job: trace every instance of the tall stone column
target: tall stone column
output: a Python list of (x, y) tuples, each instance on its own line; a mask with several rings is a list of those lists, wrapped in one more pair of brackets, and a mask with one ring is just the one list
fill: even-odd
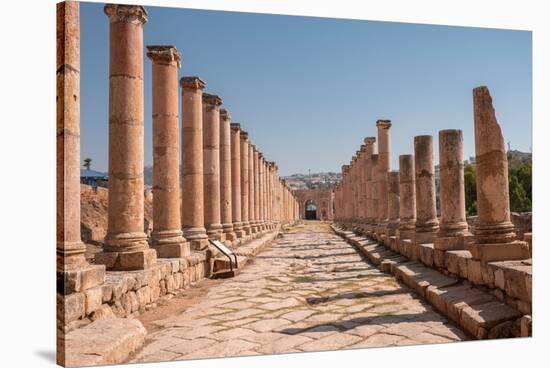
[(204, 224), (204, 195), (203, 142), (203, 119), (202, 96), (205, 83), (198, 77), (191, 76), (181, 78), (180, 83), (182, 95), (182, 100), (181, 104), (182, 112), (182, 196), (181, 211), (183, 235), (190, 242), (193, 249), (200, 250), (206, 249), (209, 243)]
[(363, 140), (366, 146), (365, 159), (365, 180), (366, 192), (365, 209), (367, 229), (369, 229), (370, 224), (372, 224), (373, 220), (372, 201), (373, 203), (372, 192), (372, 179), (373, 181), (371, 156), (374, 154), (376, 139), (375, 137), (367, 137)]
[(251, 230), (253, 234), (258, 232), (257, 217), (257, 199), (256, 195), (257, 187), (256, 176), (255, 169), (256, 171), (255, 158), (255, 147), (253, 144), (249, 144), (249, 157), (248, 155), (249, 163), (249, 171), (248, 169), (249, 177), (249, 194), (248, 198), (249, 202), (249, 219)]
[(181, 61), (181, 55), (174, 46), (148, 46), (147, 55), (152, 62), (152, 108), (153, 130), (153, 231), (151, 237), (151, 242), (159, 257), (163, 258), (182, 257), (189, 255), (190, 251), (189, 244), (182, 235), (180, 210), (179, 147), (178, 102), (178, 71)]
[(246, 235), (250, 235), (252, 232), (251, 224), (252, 225), (250, 206), (250, 195), (251, 191), (250, 182), (250, 176), (249, 169), (251, 160), (250, 159), (250, 145), (247, 131), (241, 131), (240, 135), (241, 153), (241, 213), (243, 225), (243, 229)]
[(220, 106), (222, 102), (221, 98), (215, 95), (204, 93), (202, 97), (203, 101), (203, 152), (204, 182), (204, 220), (207, 233), (210, 239), (224, 241), (225, 237), (222, 230), (221, 219), (220, 194)]
[(220, 112), (220, 164), (220, 196), (221, 216), (222, 230), (227, 242), (234, 242), (238, 239), (233, 229), (232, 208), (232, 195), (231, 191), (232, 187), (232, 180), (231, 149), (231, 139), (230, 116), (226, 109), (221, 109)]
[(233, 229), (238, 239), (243, 238), (245, 232), (243, 228), (242, 205), (242, 198), (241, 171), (241, 166), (242, 162), (241, 157), (241, 143), (240, 132), (241, 134), (240, 124), (236, 123), (231, 123), (230, 127), (231, 141), (231, 179), (232, 211)]
[(508, 260), (529, 258), (529, 252), (527, 243), (517, 240), (513, 225), (510, 220), (510, 215), (507, 154), (501, 129), (496, 119), (491, 97), (487, 87), (481, 86), (473, 90), (475, 134), (477, 203), (478, 216), (474, 232), (475, 238), (475, 243), (471, 245), (470, 250), (474, 259), (484, 261)]
[(400, 199), (399, 216), (400, 220), (399, 225), (399, 235), (400, 239), (411, 239), (414, 235), (416, 224), (416, 195), (415, 172), (415, 159), (413, 155), (399, 155), (399, 195)]
[(463, 136), (461, 130), (441, 130), (439, 134), (440, 189), (440, 201), (441, 213), (440, 228), (434, 243), (434, 248), (442, 250), (464, 249), (464, 238), (468, 233), (468, 225), (466, 221), (464, 177), (463, 150)]
[(376, 124), (378, 132), (378, 170), (379, 174), (378, 193), (379, 198), (378, 207), (378, 226), (385, 227), (388, 223), (388, 176), (387, 174), (390, 170), (391, 157), (390, 156), (390, 129), (392, 125), (390, 120), (378, 120)]
[(372, 215), (373, 213), (371, 230), (375, 232), (380, 218), (379, 205), (380, 201), (380, 197), (379, 193), (381, 188), (379, 184), (380, 180), (379, 161), (379, 154), (372, 154), (370, 160), (372, 168), (371, 169), (372, 174), (371, 187), (371, 193), (372, 199), (371, 203), (372, 207)]
[(254, 211), (255, 225), (258, 233), (262, 230), (262, 223), (260, 215), (260, 192), (261, 194), (259, 164), (260, 152), (254, 146), (254, 157), (253, 161), (254, 167), (254, 189), (255, 187), (254, 196)]
[[(56, 250), (57, 292), (64, 295), (85, 290), (103, 283), (105, 275), (105, 265), (90, 265), (85, 258), (86, 246), (81, 240), (80, 173), (80, 28), (79, 3), (75, 1), (66, 1), (57, 4), (57, 55), (56, 59), (57, 99), (56, 125), (57, 135), (56, 143), (57, 153), (57, 184), (56, 201), (57, 205), (56, 244)], [(64, 325), (65, 317), (64, 313), (58, 313), (58, 320)]]
[(434, 242), (435, 235), (439, 229), (436, 206), (435, 179), (435, 172), (433, 156), (433, 141), (432, 136), (428, 135), (414, 136), (416, 192), (416, 213), (415, 244), (430, 243)]
[(265, 159), (262, 153), (260, 151), (258, 158), (258, 179), (260, 191), (259, 189), (259, 214), (261, 230), (266, 230), (265, 207)]
[(360, 199), (359, 203), (360, 211), (359, 215), (360, 219), (360, 226), (363, 231), (366, 223), (367, 214), (366, 216), (367, 206), (367, 197), (366, 190), (367, 192), (366, 183), (366, 173), (367, 151), (368, 149), (366, 144), (362, 144), (361, 147), (359, 159), (359, 165), (360, 179), (359, 177), (360, 185)]
[(109, 80), (109, 185), (108, 208), (108, 227), (103, 252), (96, 255), (96, 262), (105, 264), (107, 269), (120, 270), (135, 270), (148, 268), (156, 264), (156, 250), (149, 248), (144, 228), (144, 102), (143, 71), (143, 25), (147, 20), (147, 13), (142, 6), (118, 5), (108, 4), (103, 8), (110, 21)]
[(388, 216), (389, 220), (387, 228), (387, 236), (393, 236), (396, 234), (396, 230), (399, 228), (400, 218), (400, 184), (399, 177), (400, 173), (397, 171), (392, 171), (387, 174), (388, 178), (388, 189), (387, 187), (388, 195)]

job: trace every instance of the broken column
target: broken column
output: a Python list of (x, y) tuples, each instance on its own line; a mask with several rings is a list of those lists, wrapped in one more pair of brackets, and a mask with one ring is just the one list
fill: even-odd
[(222, 229), (226, 241), (233, 243), (238, 239), (233, 229), (232, 208), (232, 195), (231, 191), (232, 187), (231, 164), (231, 139), (230, 116), (226, 109), (221, 109), (220, 112), (220, 159), (220, 205)]
[(215, 95), (204, 93), (202, 97), (203, 105), (203, 157), (204, 179), (204, 222), (209, 239), (224, 241), (226, 236), (222, 233), (220, 202), (220, 117), (220, 106), (222, 102), (221, 98)]
[(180, 79), (181, 93), (181, 139), (182, 153), (181, 157), (182, 185), (181, 220), (183, 235), (191, 244), (192, 249), (203, 250), (208, 247), (208, 238), (204, 224), (204, 192), (202, 139), (203, 141), (202, 122), (202, 94), (205, 84), (199, 77), (184, 77)]
[(138, 6), (107, 4), (104, 8), (105, 13), (109, 18), (110, 28), (109, 57), (109, 188), (108, 205), (108, 227), (103, 252), (96, 255), (96, 262), (105, 264), (108, 270), (136, 270), (149, 268), (156, 263), (156, 250), (149, 248), (144, 228), (144, 115), (143, 64), (143, 25), (147, 20), (147, 13), (144, 7)]
[(181, 56), (174, 46), (148, 46), (147, 56), (152, 60), (152, 89), (153, 149), (153, 229), (150, 242), (160, 258), (186, 257), (190, 252), (189, 244), (182, 235), (181, 226), (180, 205), (179, 148), (178, 105), (178, 71), (181, 61)]
[(241, 133), (240, 124), (236, 123), (231, 123), (230, 127), (231, 139), (231, 175), (232, 213), (233, 229), (238, 239), (243, 238), (245, 234), (243, 227), (242, 207), (242, 203), (241, 166), (242, 162), (241, 157), (241, 140), (240, 135)]
[(434, 243), (434, 249), (443, 251), (450, 250), (464, 249), (464, 245), (465, 236), (469, 235), (466, 219), (465, 202), (464, 174), (463, 153), (463, 136), (461, 130), (441, 130), (439, 134), (440, 189), (440, 198), (441, 218), (439, 224), (440, 228)]
[(383, 234), (388, 222), (388, 176), (387, 174), (390, 170), (390, 129), (392, 125), (390, 120), (378, 120), (376, 124), (378, 132), (378, 171), (379, 175), (378, 190), (378, 226), (377, 230), (378, 234)]
[(435, 186), (435, 172), (433, 156), (433, 141), (432, 136), (428, 135), (414, 136), (415, 167), (416, 191), (416, 210), (415, 243), (417, 245), (425, 243), (433, 243), (436, 234), (439, 228), (437, 216)]
[[(86, 246), (81, 240), (80, 171), (80, 28), (79, 3), (74, 1), (66, 1), (57, 4), (57, 49), (56, 58), (57, 100), (56, 123), (57, 137), (56, 141), (57, 155), (56, 230), (56, 266), (57, 292), (64, 295), (85, 290), (103, 284), (105, 275), (105, 265), (90, 265), (85, 258)], [(58, 320), (63, 327), (66, 321), (64, 311), (58, 311)]]
[(399, 155), (399, 194), (400, 198), (399, 217), (399, 227), (396, 233), (397, 239), (397, 247), (402, 254), (406, 254), (405, 246), (406, 242), (411, 243), (414, 239), (416, 224), (416, 196), (415, 173), (415, 159), (413, 155)]
[(486, 261), (508, 260), (529, 258), (529, 251), (527, 243), (517, 240), (510, 217), (507, 156), (501, 129), (496, 119), (491, 97), (487, 87), (481, 86), (473, 90), (475, 134), (477, 203), (478, 215), (474, 231), (475, 238), (470, 250), (474, 259)]

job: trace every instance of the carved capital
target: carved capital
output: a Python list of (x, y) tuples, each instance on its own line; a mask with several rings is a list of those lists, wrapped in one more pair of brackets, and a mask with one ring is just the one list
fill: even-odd
[(223, 120), (229, 120), (230, 122), (231, 118), (230, 113), (225, 109), (220, 109), (220, 118)]
[(206, 84), (203, 80), (196, 76), (185, 76), (187, 77), (182, 77), (180, 80), (180, 84), (181, 88), (198, 89), (204, 89), (206, 85)]
[(388, 120), (380, 119), (381, 120), (377, 120), (376, 126), (379, 128), (384, 129), (388, 129), (392, 126), (391, 121), (392, 120)]
[(230, 126), (231, 130), (233, 130), (239, 132), (241, 131), (240, 123), (231, 123)]
[(104, 7), (104, 12), (109, 18), (110, 22), (117, 23), (121, 22), (126, 23), (130, 23), (143, 24), (147, 22), (148, 18), (148, 14), (145, 8), (146, 7), (134, 5), (110, 4), (106, 4)]
[(178, 68), (181, 67), (181, 55), (178, 51), (175, 46), (167, 45), (147, 45), (147, 57), (155, 63), (171, 65), (169, 64), (176, 64)]
[(368, 137), (364, 138), (364, 143), (368, 146), (375, 144), (376, 140), (376, 138), (374, 137)]
[(204, 104), (210, 104), (208, 105), (218, 106), (222, 105), (223, 101), (222, 100), (219, 96), (211, 94), (205, 93), (202, 96), (202, 100)]

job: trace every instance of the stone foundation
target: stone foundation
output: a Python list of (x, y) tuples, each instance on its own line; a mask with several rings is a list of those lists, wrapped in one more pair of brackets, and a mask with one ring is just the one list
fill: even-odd
[(353, 245), (373, 263), (383, 271), (393, 274), (427, 301), (473, 336), (479, 339), (531, 336), (532, 314), (531, 304), (532, 296), (532, 269), (531, 260), (490, 262), (486, 263), (473, 259), (469, 251), (465, 250), (443, 251), (436, 249), (432, 243), (420, 244), (415, 248), (418, 252), (416, 262), (411, 256), (412, 243), (408, 238), (401, 241), (394, 239), (389, 243), (397, 244), (398, 253), (373, 240), (357, 235), (350, 231), (344, 231), (338, 226), (333, 226), (334, 231)]

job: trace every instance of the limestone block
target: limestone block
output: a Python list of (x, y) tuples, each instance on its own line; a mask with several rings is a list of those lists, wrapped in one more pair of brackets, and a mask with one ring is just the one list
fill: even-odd
[(139, 348), (143, 343), (146, 335), (146, 331), (142, 324), (137, 320), (114, 318), (97, 320), (86, 326), (68, 333), (65, 337), (64, 361), (58, 362), (68, 367), (97, 365), (116, 364), (124, 362), (130, 354)]
[(170, 274), (165, 277), (166, 282), (166, 291), (169, 293), (173, 292), (175, 290), (175, 286), (174, 277), (172, 274)]
[(156, 302), (160, 297), (160, 287), (158, 286), (152, 286), (151, 289), (151, 302)]
[(61, 294), (57, 293), (57, 311), (58, 317), (62, 323), (66, 325), (71, 322), (84, 316), (85, 314), (85, 297), (84, 293), (74, 293), (64, 296)]
[(481, 262), (477, 260), (472, 258), (467, 260), (468, 272), (468, 280), (477, 285), (479, 285), (483, 284), (483, 282), (481, 270)]
[(429, 243), (425, 243), (423, 244), (419, 244), (418, 247), (420, 256), (420, 260), (426, 265), (430, 267), (433, 267), (434, 263), (434, 245)]
[(108, 302), (112, 300), (113, 296), (113, 286), (109, 284), (106, 284), (102, 285), (102, 302)]
[(148, 286), (144, 286), (136, 291), (136, 294), (138, 302), (140, 307), (144, 307), (149, 303), (151, 302), (151, 288)]
[(101, 306), (92, 313), (90, 317), (92, 321), (100, 320), (101, 319), (116, 318), (115, 314), (111, 308), (108, 304), (102, 304)]
[(128, 293), (128, 294), (130, 298), (131, 306), (131, 311), (132, 313), (139, 310), (139, 302), (135, 292), (132, 291)]
[(482, 327), (488, 331), (495, 326), (503, 322), (521, 317), (520, 312), (513, 308), (501, 302), (494, 301), (483, 304), (472, 306), (468, 306), (462, 309), (460, 323), (460, 325), (473, 335), (477, 337), (478, 328)]
[(88, 315), (96, 310), (101, 307), (103, 300), (103, 290), (101, 286), (97, 287), (86, 290), (84, 294), (86, 298), (85, 303), (85, 314)]
[(482, 276), (483, 284), (491, 288), (495, 287), (495, 276), (493, 268), (486, 265), (487, 264), (482, 264), (481, 267)]

